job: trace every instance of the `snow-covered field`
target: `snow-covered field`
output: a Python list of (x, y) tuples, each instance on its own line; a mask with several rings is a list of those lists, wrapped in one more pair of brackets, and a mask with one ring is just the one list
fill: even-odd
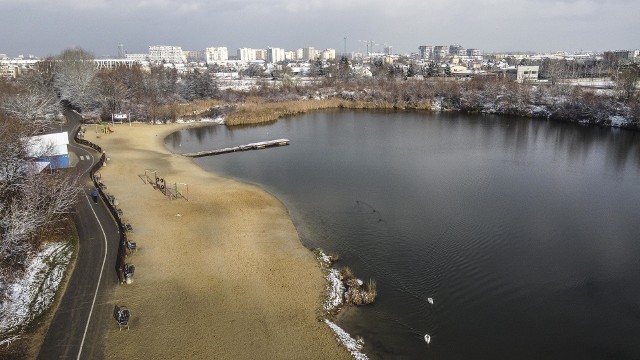
[(64, 243), (53, 243), (45, 245), (40, 252), (31, 259), (23, 277), (10, 284), (3, 284), (2, 288), (6, 288), (6, 299), (0, 303), (0, 341), (4, 341), (2, 334), (12, 333), (19, 330), (46, 311), (52, 304), (71, 258), (72, 252), (71, 245), (68, 241)]

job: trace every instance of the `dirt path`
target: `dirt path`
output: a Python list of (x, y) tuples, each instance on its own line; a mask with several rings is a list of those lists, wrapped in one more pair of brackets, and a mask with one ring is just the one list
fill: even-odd
[[(118, 331), (117, 326), (108, 334), (106, 355), (108, 359), (140, 358), (159, 359), (193, 358), (202, 359), (350, 359), (348, 352), (338, 344), (329, 328), (315, 319), (324, 285), (322, 274), (311, 252), (302, 245), (285, 208), (277, 199), (257, 187), (216, 176), (201, 169), (189, 159), (169, 152), (162, 143), (166, 135), (186, 125), (117, 125), (113, 134), (96, 134), (93, 127), (87, 126), (86, 139), (102, 146), (111, 160), (101, 172), (107, 193), (115, 195), (124, 213), (123, 218), (135, 227), (130, 239), (137, 242), (139, 250), (127, 259), (137, 267), (133, 284), (121, 285), (116, 291), (114, 303), (130, 307), (132, 314), (130, 331)], [(168, 181), (188, 183), (190, 201), (169, 199), (139, 178), (145, 169), (154, 169)]]

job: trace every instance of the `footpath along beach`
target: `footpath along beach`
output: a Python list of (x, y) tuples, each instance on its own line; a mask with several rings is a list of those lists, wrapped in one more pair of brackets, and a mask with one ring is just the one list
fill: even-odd
[[(92, 126), (86, 126), (85, 138), (100, 145), (111, 159), (100, 171), (107, 193), (115, 196), (123, 213), (122, 218), (134, 227), (130, 239), (138, 243), (138, 251), (129, 256), (128, 261), (136, 266), (133, 284), (120, 285), (115, 292), (114, 304), (127, 306), (132, 312), (130, 331), (119, 331), (115, 321), (106, 341), (105, 358), (110, 359), (350, 359), (348, 351), (338, 343), (329, 327), (317, 319), (325, 283), (321, 270), (311, 251), (302, 245), (286, 209), (280, 201), (258, 187), (218, 176), (203, 170), (190, 159), (170, 152), (163, 144), (164, 137), (181, 128), (195, 125), (175, 124), (171, 125), (123, 124), (114, 127), (115, 133), (98, 135)], [(141, 179), (145, 169), (153, 169), (167, 181), (187, 183), (189, 187), (189, 200), (170, 200)]]

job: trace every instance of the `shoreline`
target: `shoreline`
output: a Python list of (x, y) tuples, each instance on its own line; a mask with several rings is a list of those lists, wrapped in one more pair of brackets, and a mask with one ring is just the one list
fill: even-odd
[[(303, 245), (287, 209), (281, 200), (255, 185), (243, 183), (205, 171), (191, 160), (170, 152), (164, 145), (164, 137), (183, 128), (212, 125), (207, 122), (165, 125), (127, 124), (117, 125), (113, 134), (95, 134), (87, 124), (86, 139), (102, 146), (111, 160), (100, 171), (108, 193), (116, 196), (123, 211), (123, 219), (132, 224), (135, 230), (129, 237), (138, 244), (139, 250), (128, 257), (127, 262), (135, 264), (137, 270), (132, 284), (119, 286), (115, 291), (114, 304), (128, 307), (132, 310), (131, 330), (119, 332), (113, 323), (106, 342), (105, 359), (141, 356), (164, 359), (186, 356), (201, 358), (255, 358), (260, 357), (349, 359), (350, 355), (336, 340), (330, 328), (316, 318), (324, 290), (324, 278), (312, 252)], [(189, 183), (191, 200), (170, 200), (149, 185), (145, 185), (138, 176), (151, 167), (168, 180)]]

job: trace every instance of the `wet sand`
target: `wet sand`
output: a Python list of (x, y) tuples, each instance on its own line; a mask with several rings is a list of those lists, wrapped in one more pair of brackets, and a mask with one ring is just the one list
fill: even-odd
[[(105, 359), (187, 359), (350, 359), (350, 355), (335, 339), (331, 330), (317, 319), (325, 284), (322, 273), (312, 253), (302, 245), (286, 209), (279, 200), (255, 186), (217, 176), (201, 169), (189, 159), (169, 152), (163, 145), (164, 137), (177, 129), (192, 125), (163, 125), (123, 124), (116, 126), (113, 134), (96, 134), (94, 126), (87, 126), (86, 139), (102, 146), (110, 160), (100, 172), (109, 194), (115, 195), (123, 212), (123, 219), (135, 228), (129, 237), (138, 244), (138, 251), (129, 256), (127, 261), (137, 266), (133, 283), (118, 286), (113, 302), (131, 308), (132, 314), (130, 331), (119, 331), (115, 323), (108, 335)], [(141, 180), (144, 169), (153, 169), (168, 182), (188, 183), (190, 200), (171, 200)]]

